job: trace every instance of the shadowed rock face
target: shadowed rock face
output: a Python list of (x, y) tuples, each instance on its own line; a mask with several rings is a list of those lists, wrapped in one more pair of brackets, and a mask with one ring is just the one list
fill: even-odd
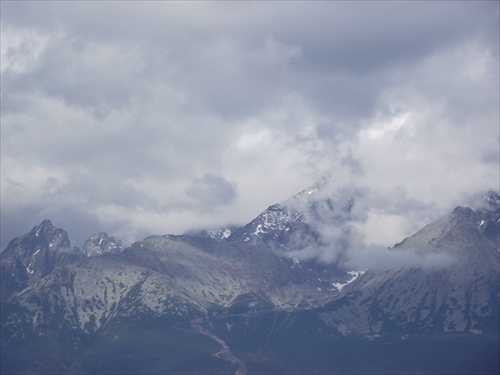
[(35, 227), (27, 234), (10, 242), (7, 247), (1, 254), (2, 288), (2, 301), (10, 295), (25, 288), (30, 285), (32, 285), (50, 273), (57, 267), (72, 261), (83, 258), (83, 255), (78, 248), (72, 247), (68, 235), (64, 230), (54, 227), (50, 220), (44, 220), (40, 225)]

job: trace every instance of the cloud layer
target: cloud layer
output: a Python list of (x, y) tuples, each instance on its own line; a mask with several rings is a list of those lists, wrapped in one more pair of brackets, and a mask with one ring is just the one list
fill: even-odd
[[(369, 209), (371, 219), (364, 221), (363, 233), (382, 245), (413, 230), (409, 218), (434, 219), (476, 192), (498, 187), (499, 175), (499, 6), (497, 2), (389, 2), (385, 3), (301, 2), (281, 3), (117, 2), (2, 2), (1, 43), (1, 107), (1, 234), (2, 250), (10, 239), (24, 233), (45, 218), (66, 229), (78, 245), (101, 229), (129, 242), (151, 233), (180, 233), (190, 228), (248, 222), (268, 205), (282, 201), (316, 181), (324, 172), (329, 172), (339, 187), (352, 182), (368, 187), (384, 200)], [(400, 193), (415, 204), (391, 208)]]

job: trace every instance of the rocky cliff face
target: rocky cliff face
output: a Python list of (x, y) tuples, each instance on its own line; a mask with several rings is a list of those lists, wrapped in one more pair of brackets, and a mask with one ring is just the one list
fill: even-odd
[[(232, 232), (227, 240), (231, 242), (248, 242), (252, 244), (264, 244), (270, 247), (275, 251), (284, 254), (289, 254), (295, 251), (300, 251), (308, 247), (322, 247), (331, 242), (331, 238), (325, 239), (319, 229), (323, 227), (340, 229), (349, 221), (351, 212), (355, 200), (361, 193), (357, 191), (342, 194), (324, 195), (324, 181), (304, 190), (282, 203), (273, 205), (269, 207), (248, 224)], [(336, 246), (343, 246), (339, 242)]]
[(35, 227), (27, 234), (19, 238), (12, 240), (7, 247), (1, 254), (1, 285), (2, 301), (13, 293), (23, 290), (30, 285), (32, 285), (49, 274), (57, 267), (72, 261), (83, 258), (83, 255), (78, 248), (72, 247), (67, 234), (64, 230), (54, 227), (49, 220), (45, 220), (40, 225)]
[(89, 257), (94, 256), (98, 256), (107, 253), (120, 253), (125, 247), (121, 241), (117, 240), (113, 237), (101, 232), (94, 235), (89, 239), (85, 243), (82, 250), (85, 255)]

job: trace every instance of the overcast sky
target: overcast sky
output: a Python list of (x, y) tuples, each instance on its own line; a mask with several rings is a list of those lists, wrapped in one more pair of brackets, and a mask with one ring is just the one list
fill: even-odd
[(1, 248), (12, 238), (23, 234), (46, 218), (68, 231), (74, 244), (79, 246), (95, 232), (106, 231), (129, 243), (150, 234), (180, 233), (192, 228), (247, 223), (271, 204), (283, 201), (329, 173), (335, 189), (352, 184), (369, 187), (372, 197), (384, 197), (378, 205), (366, 207), (372, 220), (361, 223), (374, 244), (385, 245), (415, 229), (400, 219), (405, 216), (419, 223), (439, 217), (474, 194), (499, 186), (499, 5), (498, 1), (422, 2), (98, 2), (69, 1), (1, 2)]

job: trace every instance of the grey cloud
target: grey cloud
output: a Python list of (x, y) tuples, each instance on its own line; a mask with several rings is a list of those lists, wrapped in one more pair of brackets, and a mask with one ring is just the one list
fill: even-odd
[(298, 201), (290, 200), (286, 203), (303, 212), (305, 220), (319, 236), (318, 242), (307, 246), (290, 254), (300, 259), (316, 259), (324, 263), (335, 263), (356, 268), (377, 268), (385, 265), (394, 266), (401, 266), (421, 264), (430, 267), (446, 263), (446, 259), (434, 256), (421, 255), (418, 250), (390, 250), (389, 248), (430, 222), (428, 218), (436, 215), (436, 205), (421, 202), (410, 196), (403, 187), (397, 187), (386, 196), (368, 186), (349, 184), (337, 187), (333, 175), (324, 179), (320, 189)]
[[(105, 44), (129, 36), (128, 48), (133, 49), (142, 38), (150, 38), (155, 48), (146, 48), (141, 44), (139, 54), (146, 59), (145, 68), (152, 63), (157, 77), (169, 77), (180, 87), (184, 87), (191, 93), (193, 102), (207, 110), (214, 110), (222, 114), (248, 114), (288, 91), (301, 91), (320, 105), (322, 110), (351, 116), (370, 113), (387, 79), (387, 67), (417, 63), (443, 45), (449, 45), (484, 32), (480, 26), (491, 21), (491, 13), (485, 5), (462, 4), (453, 6), (412, 4), (404, 7), (393, 4), (366, 4), (361, 8), (350, 4), (328, 3), (303, 6), (292, 5), (275, 7), (268, 4), (249, 6), (204, 7), (206, 20), (186, 16), (188, 8), (156, 4), (149, 12), (136, 5), (96, 6), (101, 12), (93, 11), (92, 26), (88, 24), (90, 18), (80, 17), (93, 9), (85, 5), (47, 7), (47, 23), (54, 19), (54, 15), (63, 14), (72, 22), (63, 22), (69, 32)], [(125, 79), (110, 81), (115, 74), (114, 68), (128, 64), (117, 56), (114, 67), (105, 71), (111, 76), (105, 81), (112, 84), (97, 91), (84, 89), (93, 82), (79, 82), (80, 94), (68, 93), (81, 101), (96, 100), (102, 95), (107, 99), (117, 100), (130, 90)], [(264, 72), (258, 66), (273, 54), (282, 62), (295, 55), (295, 64), (275, 64), (268, 65)], [(260, 18), (260, 28), (254, 28), (243, 15), (246, 10)], [(59, 81), (55, 74), (47, 75), (47, 85), (57, 92), (69, 89), (50, 83)], [(155, 34), (143, 29), (145, 23), (158, 21), (164, 17)], [(169, 60), (177, 74), (173, 76), (158, 74), (158, 70), (168, 72), (163, 66)], [(188, 33), (174, 17), (179, 15), (191, 26)], [(221, 10), (241, 23), (216, 16)], [(108, 21), (112, 13), (116, 15), (112, 27)], [(129, 80), (136, 82), (134, 74), (130, 74)], [(162, 57), (156, 56), (159, 51), (166, 51)], [(471, 20), (469, 14), (475, 12), (476, 17)], [(37, 12), (41, 10), (34, 6), (32, 12)], [(237, 85), (224, 83), (238, 81)], [(94, 71), (98, 77), (102, 72)], [(131, 29), (130, 24), (137, 26)]]
[[(498, 4), (494, 2), (349, 3), (337, 2), (245, 3), (109, 2), (2, 2), (2, 244), (15, 232), (14, 225), (7, 224), (9, 216), (21, 223), (20, 211), (33, 226), (33, 217), (74, 212), (61, 226), (91, 228), (95, 219), (104, 231), (115, 231), (135, 237), (151, 231), (180, 231), (210, 223), (210, 209), (221, 222), (246, 223), (267, 206), (283, 200), (312, 183), (325, 171), (331, 171), (337, 188), (353, 183), (370, 188), (352, 210), (363, 234), (390, 232), (376, 226), (377, 215), (387, 215), (400, 232), (411, 231), (409, 220), (419, 224), (434, 218), (459, 200), (462, 194), (488, 188), (498, 182), (498, 136), (498, 101)], [(349, 236), (347, 226), (339, 238)]]
[(351, 250), (348, 255), (344, 266), (353, 269), (388, 269), (398, 267), (413, 267), (417, 266), (426, 269), (436, 269), (445, 268), (451, 264), (454, 260), (453, 255), (442, 253), (435, 253), (423, 254), (417, 249), (407, 249), (403, 250), (386, 248), (379, 246), (362, 246)]
[(237, 195), (237, 190), (235, 184), (227, 181), (224, 177), (208, 173), (202, 177), (194, 180), (187, 190), (188, 196), (194, 199), (196, 209), (209, 212), (218, 208), (216, 207), (227, 205), (234, 201)]
[(75, 43), (65, 38), (49, 34), (47, 46), (39, 57), (35, 68), (29, 72), (16, 74), (5, 74), (5, 89), (13, 93), (34, 92), (42, 93), (63, 100), (68, 106), (78, 106), (84, 108), (100, 118), (112, 108), (125, 109), (130, 103), (132, 99), (141, 89), (141, 53), (129, 45), (118, 46), (101, 43)]
[(422, 265), (424, 268), (433, 269), (437, 269), (444, 268), (450, 265), (454, 260), (453, 256), (451, 254), (441, 253), (431, 253), (423, 257), (422, 261)]
[(326, 264), (336, 264), (351, 269), (378, 269), (383, 268), (421, 266), (425, 268), (442, 268), (447, 266), (454, 260), (450, 254), (429, 253), (420, 248), (406, 249), (392, 248), (396, 243), (413, 234), (438, 215), (440, 211), (436, 205), (419, 201), (409, 195), (404, 187), (397, 187), (387, 196), (366, 186), (351, 184), (337, 187), (332, 175), (331, 176), (324, 179), (321, 189), (297, 201), (287, 201), (288, 204), (304, 213), (304, 219), (320, 237), (312, 244), (305, 244), (304, 248), (293, 251), (289, 255), (303, 260), (313, 259)]

